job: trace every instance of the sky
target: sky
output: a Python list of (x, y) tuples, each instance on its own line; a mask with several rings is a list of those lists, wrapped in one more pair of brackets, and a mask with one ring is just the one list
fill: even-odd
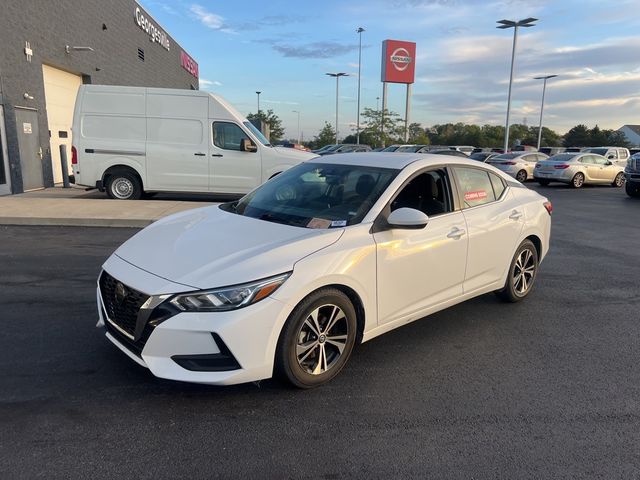
[[(538, 18), (535, 27), (518, 30), (511, 114), (512, 123), (538, 125), (543, 81), (532, 78), (553, 73), (559, 76), (547, 82), (543, 124), (563, 134), (577, 123), (615, 129), (625, 124), (640, 124), (640, 0), (393, 0), (305, 1), (141, 0), (142, 5), (199, 64), (200, 88), (221, 95), (245, 115), (257, 111), (256, 91), (260, 91), (260, 110), (271, 109), (282, 119), (286, 138), (297, 138), (299, 113), (301, 136), (309, 141), (327, 122), (335, 124), (336, 83), (326, 72), (347, 72), (349, 76), (340, 79), (339, 104), (339, 131), (341, 137), (354, 131), (357, 116), (358, 44), (357, 28), (362, 26), (361, 108), (376, 108), (382, 97), (381, 68), (381, 45), (385, 38), (417, 42), (416, 75), (412, 96), (410, 121), (428, 126), (450, 122), (502, 125), (505, 121), (513, 29), (496, 29), (496, 20)], [(404, 117), (406, 86), (389, 83), (388, 108)]]

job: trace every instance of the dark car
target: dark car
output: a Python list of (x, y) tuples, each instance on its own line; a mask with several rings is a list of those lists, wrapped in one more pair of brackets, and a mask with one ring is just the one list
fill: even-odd
[(640, 197), (640, 153), (636, 153), (630, 157), (624, 170), (625, 178), (625, 189), (627, 194), (631, 197)]

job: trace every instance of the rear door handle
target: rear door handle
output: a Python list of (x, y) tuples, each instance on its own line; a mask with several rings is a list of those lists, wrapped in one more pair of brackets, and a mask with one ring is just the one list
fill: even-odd
[(223, 157), (223, 154), (211, 154), (212, 157)]
[(198, 152), (193, 154), (196, 156), (203, 156), (207, 155), (204, 153)]
[(509, 217), (510, 219), (514, 220), (518, 220), (522, 217), (522, 213), (516, 210), (514, 210)]
[(449, 238), (458, 239), (464, 235), (466, 233), (464, 229), (460, 229), (456, 227), (454, 227), (454, 229), (446, 236)]

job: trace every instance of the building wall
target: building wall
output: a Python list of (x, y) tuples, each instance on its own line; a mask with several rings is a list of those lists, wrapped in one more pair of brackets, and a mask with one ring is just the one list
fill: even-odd
[[(0, 19), (0, 99), (4, 106), (11, 183), (13, 193), (22, 192), (22, 184), (14, 107), (19, 106), (37, 109), (41, 146), (44, 152), (42, 160), (45, 186), (53, 186), (42, 67), (43, 63), (73, 73), (83, 75), (83, 83), (180, 88), (198, 88), (198, 80), (181, 66), (181, 47), (169, 36), (169, 51), (150, 40), (150, 36), (137, 25), (134, 13), (137, 6), (145, 16), (149, 15), (133, 0), (59, 0), (53, 1), (33, 0), (2, 0)], [(93, 47), (94, 51), (77, 51), (65, 52), (65, 45)], [(25, 42), (29, 42), (33, 53), (30, 63), (25, 54)], [(138, 48), (144, 49), (144, 62), (138, 58)], [(33, 100), (22, 98), (25, 92), (33, 96)], [(158, 22), (150, 18), (154, 24), (168, 34)]]
[(631, 129), (625, 125), (618, 130), (622, 132), (623, 132), (627, 139), (629, 143), (633, 145), (634, 146), (640, 146), (640, 136)]

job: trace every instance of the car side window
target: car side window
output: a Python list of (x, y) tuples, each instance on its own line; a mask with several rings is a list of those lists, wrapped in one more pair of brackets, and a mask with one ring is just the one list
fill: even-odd
[(484, 170), (464, 167), (454, 167), (454, 168), (461, 192), (463, 204), (463, 208), (468, 208), (486, 204), (495, 201), (496, 197), (492, 183), (488, 172)]
[(500, 198), (504, 192), (506, 188), (505, 184), (501, 178), (497, 174), (489, 173), (490, 180), (494, 191), (494, 195), (496, 199)]
[(537, 156), (532, 154), (528, 154), (530, 155), (524, 155), (522, 158), (527, 162), (536, 162), (537, 160)]
[(579, 159), (581, 163), (590, 164), (595, 164), (594, 157), (591, 155), (585, 155)]
[(618, 158), (623, 160), (628, 158), (628, 155), (627, 150), (623, 149), (618, 149)]
[(594, 163), (600, 165), (606, 165), (609, 160), (608, 159), (595, 156), (593, 156)]
[(443, 168), (422, 173), (410, 180), (398, 193), (391, 203), (390, 207), (392, 211), (402, 208), (413, 208), (421, 211), (430, 217), (453, 211), (450, 186), (447, 174)]
[(243, 139), (247, 139), (249, 138), (239, 126), (230, 122), (213, 122), (213, 144), (218, 147), (227, 150), (232, 150), (241, 151), (241, 143)]

